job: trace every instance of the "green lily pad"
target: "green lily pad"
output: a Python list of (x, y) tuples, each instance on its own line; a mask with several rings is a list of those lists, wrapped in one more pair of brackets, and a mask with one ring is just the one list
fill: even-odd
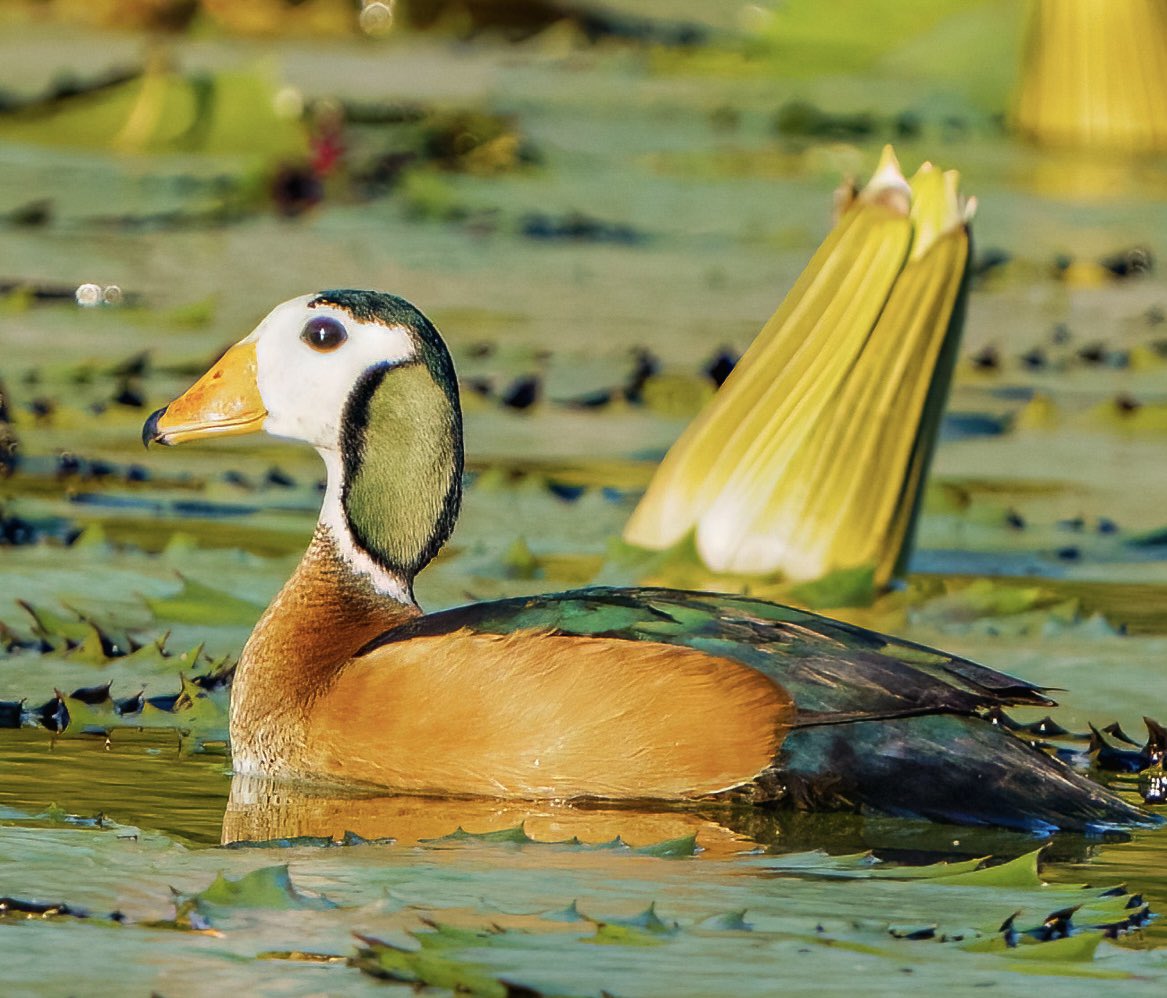
[(201, 912), (210, 915), (231, 909), (272, 909), (283, 910), (300, 909), (323, 910), (335, 908), (335, 904), (322, 896), (304, 894), (293, 885), (287, 864), (285, 864), (257, 869), (238, 878), (230, 878), (220, 873), (208, 888), (190, 897)]
[(1038, 873), (1038, 861), (1043, 849), (1038, 849), (1004, 863), (938, 877), (934, 882), (949, 885), (969, 885), (987, 887), (1030, 888), (1041, 886), (1043, 882)]
[(173, 596), (157, 598), (145, 598), (145, 603), (157, 617), (178, 623), (221, 626), (242, 625), (253, 625), (257, 620), (263, 608), (256, 604), (180, 575), (182, 590)]
[[(361, 945), (351, 963), (365, 973), (378, 978), (474, 995), (478, 998), (508, 998), (515, 993), (515, 988), (482, 965), (457, 957), (452, 951), (472, 947), (484, 947), (496, 944), (501, 933), (477, 932), (434, 923), (430, 932), (418, 933), (414, 936), (419, 945), (417, 949), (408, 949), (371, 937), (358, 935)], [(523, 989), (524, 994), (539, 994), (529, 989)]]

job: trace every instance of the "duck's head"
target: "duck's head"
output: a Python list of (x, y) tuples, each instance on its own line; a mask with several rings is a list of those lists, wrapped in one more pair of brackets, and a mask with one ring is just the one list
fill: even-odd
[(463, 453), (457, 382), (450, 356), (436, 329), (422, 313), (404, 299), (382, 292), (334, 290), (295, 298), (276, 307), (182, 396), (152, 414), (143, 428), (143, 441), (170, 445), (210, 437), (261, 431), (314, 445), (324, 458), (329, 477), (320, 521), (355, 568), (403, 582), (407, 591), (414, 574), (432, 558), (453, 528), (460, 502)]

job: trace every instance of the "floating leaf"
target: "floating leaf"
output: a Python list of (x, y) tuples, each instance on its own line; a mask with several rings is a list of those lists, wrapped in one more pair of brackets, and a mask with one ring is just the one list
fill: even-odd
[(468, 832), (459, 826), (450, 834), (434, 839), (420, 839), (420, 844), (437, 847), (477, 842), (497, 844), (526, 845), (537, 842), (528, 836), (522, 824), (511, 828), (479, 833)]
[(322, 896), (304, 894), (296, 889), (291, 881), (288, 865), (284, 865), (260, 868), (233, 880), (220, 873), (208, 888), (190, 897), (200, 911), (210, 914), (223, 909), (253, 908), (287, 910), (298, 908), (320, 910), (335, 908), (335, 904)]
[(870, 605), (876, 596), (875, 571), (871, 564), (849, 568), (838, 569), (819, 579), (793, 587), (790, 591), (791, 599), (812, 609)]
[(183, 586), (180, 592), (172, 596), (157, 598), (146, 598), (145, 602), (153, 613), (160, 618), (180, 623), (221, 626), (240, 625), (254, 625), (263, 608), (248, 601), (180, 575)]
[(322, 963), (329, 964), (349, 962), (350, 958), (339, 954), (312, 952), (297, 950), (290, 950), (276, 951), (259, 952), (255, 958), (259, 960), (285, 960), (295, 962)]
[(362, 944), (351, 962), (362, 971), (378, 978), (444, 989), (457, 993), (467, 993), (484, 998), (507, 998), (514, 993), (514, 989), (483, 966), (459, 958), (449, 951), (468, 947), (490, 945), (493, 933), (460, 929), (434, 923), (432, 932), (414, 934), (419, 949), (408, 949), (372, 937), (357, 935)]
[(696, 834), (693, 834), (645, 846), (632, 848), (632, 852), (639, 855), (653, 856), (663, 858), (691, 857), (697, 854), (698, 850)]
[(940, 880), (973, 873), (981, 868), (985, 862), (985, 858), (975, 858), (970, 860), (951, 862), (944, 862), (923, 866), (910, 866), (902, 865), (873, 867), (868, 875), (873, 879), (918, 880)]
[(566, 908), (544, 913), (541, 917), (548, 921), (570, 923), (574, 923), (588, 921), (587, 917), (581, 914), (578, 909), (578, 902), (574, 899)]
[(594, 919), (596, 926), (596, 935), (581, 941), (600, 945), (645, 946), (659, 945), (665, 941), (664, 937), (676, 934), (680, 929), (676, 923), (668, 924), (657, 915), (654, 903), (638, 915), (627, 918), (610, 918), (602, 920)]
[(116, 645), (94, 624), (88, 622), (86, 636), (69, 650), (69, 655), (71, 659), (97, 665), (104, 665), (112, 658), (121, 657), (121, 648)]
[(746, 909), (739, 911), (710, 916), (698, 922), (695, 928), (705, 931), (716, 932), (752, 932), (754, 927), (745, 920)]
[(658, 935), (633, 926), (610, 923), (602, 923), (598, 925), (594, 936), (582, 941), (597, 945), (634, 946), (656, 946), (664, 944), (665, 940)]
[(47, 903), (0, 896), (0, 921), (12, 921), (24, 919), (35, 919), (40, 920), (61, 918), (120, 923), (126, 919), (119, 911), (103, 916), (93, 916), (87, 910), (75, 907), (63, 902)]
[(36, 607), (24, 600), (17, 600), (18, 605), (32, 618), (34, 633), (56, 651), (63, 651), (84, 641), (91, 634), (91, 625), (78, 617), (69, 618), (43, 608)]
[(503, 556), (503, 562), (508, 576), (515, 578), (530, 579), (537, 577), (540, 572), (539, 560), (532, 552), (525, 539), (520, 534), (511, 544)]
[(1001, 864), (967, 872), (961, 872), (948, 876), (939, 877), (933, 882), (951, 885), (965, 885), (987, 887), (1029, 888), (1042, 886), (1043, 882), (1038, 874), (1038, 860), (1043, 847)]

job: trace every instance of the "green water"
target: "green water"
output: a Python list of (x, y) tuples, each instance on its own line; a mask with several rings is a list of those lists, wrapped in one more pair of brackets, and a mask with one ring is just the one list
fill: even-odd
[[(1119, 975), (1132, 993), (1156, 993), (1163, 972), (1161, 923), (1099, 948), (1091, 961), (1052, 959), (1027, 965), (1012, 954), (967, 952), (974, 934), (986, 939), (1013, 910), (1025, 924), (1072, 904), (1097, 904), (1102, 889), (1125, 883), (1158, 910), (1167, 900), (1163, 833), (1140, 833), (1124, 843), (1061, 837), (1049, 846), (1038, 882), (998, 886), (922, 880), (854, 879), (872, 868), (829, 859), (874, 850), (889, 866), (992, 855), (1005, 859), (1033, 850), (1039, 842), (1023, 835), (866, 817), (508, 805), (494, 802), (318, 797), (286, 787), (231, 781), (222, 757), (182, 756), (174, 736), (115, 732), (111, 742), (28, 731), (0, 737), (0, 760), (7, 775), (0, 798), (5, 890), (13, 896), (87, 907), (93, 918), (1, 922), (0, 944), (13, 948), (5, 970), (8, 993), (46, 992), (126, 993), (148, 988), (205, 994), (227, 985), (283, 995), (380, 987), (343, 964), (355, 932), (409, 945), (409, 932), (426, 934), (432, 922), (487, 932), (479, 941), (456, 949), (447, 969), (479, 968), (555, 992), (593, 993), (603, 987), (647, 994), (769, 993), (808, 986), (843, 990), (857, 971), (875, 993), (896, 993), (908, 974), (913, 986), (1008, 987), (1019, 971), (1049, 975), (1071, 993), (1101, 986), (1095, 975)], [(215, 936), (154, 926), (175, 916), (171, 888), (187, 895), (203, 891), (219, 873), (235, 878), (289, 863), (296, 899), (257, 897), (208, 909)], [(313, 844), (232, 850), (215, 848), (226, 808), (228, 838), (341, 837), (346, 830), (379, 843), (328, 848)], [(78, 946), (79, 964), (44, 975), (52, 953)], [(275, 959), (261, 954), (294, 951), (336, 956), (333, 962)], [(895, 938), (927, 926), (962, 941)], [(598, 923), (624, 934), (593, 950)], [(98, 921), (114, 907), (131, 922), (122, 926)], [(661, 924), (639, 916), (651, 904)], [(573, 901), (579, 922), (562, 921)], [(317, 894), (336, 906), (319, 910)], [(450, 837), (462, 827), (474, 837)]]

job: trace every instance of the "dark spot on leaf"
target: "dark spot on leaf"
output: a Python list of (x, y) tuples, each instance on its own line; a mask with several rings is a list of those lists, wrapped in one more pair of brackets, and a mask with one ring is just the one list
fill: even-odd
[(573, 502), (579, 499), (586, 491), (586, 487), (581, 485), (574, 485), (552, 481), (547, 481), (547, 488), (550, 493), (560, 499), (566, 502)]
[(656, 356), (646, 348), (638, 347), (633, 350), (634, 367), (623, 388), (623, 394), (626, 400), (633, 404), (641, 404), (643, 400), (643, 390), (649, 379), (660, 371), (660, 363)]
[(145, 376), (150, 371), (150, 352), (146, 350), (135, 354), (114, 366), (110, 373), (116, 377), (125, 378), (139, 378)]
[(1126, 278), (1144, 275), (1152, 272), (1154, 265), (1154, 259), (1150, 249), (1144, 246), (1137, 246), (1119, 251), (1104, 257), (1099, 261), (1100, 265), (1116, 277), (1121, 278)]
[(74, 454), (67, 452), (62, 452), (57, 459), (57, 471), (58, 477), (66, 477), (76, 475), (80, 473), (82, 466), (81, 460)]
[(173, 712), (175, 705), (179, 699), (180, 693), (162, 695), (146, 698), (145, 702), (159, 710), (166, 712)]
[(646, 241), (646, 236), (632, 227), (623, 223), (603, 221), (579, 212), (574, 212), (560, 218), (542, 213), (530, 213), (520, 221), (520, 233), (527, 238), (549, 241), (562, 241), (635, 245)]
[(492, 398), (494, 391), (494, 385), (490, 378), (479, 376), (464, 379), (461, 383), (461, 387), (466, 391), (484, 398)]
[(37, 531), (31, 522), (18, 516), (11, 516), (0, 514), (0, 545), (15, 546), (21, 546), (35, 543), (37, 539)]
[(565, 400), (563, 404), (570, 408), (583, 409), (596, 409), (603, 408), (611, 404), (615, 394), (612, 389), (598, 389)]
[(111, 702), (110, 692), (111, 682), (107, 682), (101, 685), (76, 689), (70, 694), (70, 698), (89, 705), (98, 705)]
[(505, 391), (502, 397), (502, 403), (506, 406), (520, 411), (528, 409), (538, 400), (540, 392), (540, 379), (535, 375), (527, 375), (519, 378)]
[(1084, 346), (1077, 351), (1077, 356), (1085, 363), (1092, 365), (1102, 364), (1106, 358), (1106, 351), (1104, 345), (1098, 341)]
[(973, 355), (971, 359), (973, 365), (976, 369), (984, 371), (994, 371), (999, 370), (1001, 365), (999, 352), (996, 347), (988, 345)]
[(229, 470), (223, 473), (222, 478), (225, 483), (247, 489), (253, 488), (252, 484), (245, 474), (236, 470)]
[(310, 165), (303, 163), (285, 163), (278, 168), (270, 186), (270, 193), (278, 213), (289, 218), (299, 216), (321, 201), (324, 193), (323, 184)]
[(1031, 370), (1039, 370), (1044, 368), (1048, 362), (1045, 352), (1039, 347), (1035, 347), (1021, 356), (1021, 359), (1024, 366)]
[(772, 127), (775, 132), (790, 136), (849, 141), (870, 136), (876, 130), (877, 122), (874, 116), (868, 112), (846, 113), (830, 113), (807, 101), (795, 100), (781, 106), (772, 120)]
[(1115, 398), (1114, 403), (1116, 410), (1122, 415), (1127, 416), (1132, 415), (1142, 407), (1142, 403), (1128, 394), (1124, 393)]
[(999, 269), (1011, 261), (1012, 255), (1006, 250), (994, 247), (989, 247), (979, 252), (972, 263), (971, 270), (973, 277), (980, 278)]
[(704, 373), (719, 387), (723, 384), (738, 362), (738, 355), (723, 347), (704, 367)]
[(32, 714), (36, 721), (49, 730), (58, 733), (66, 729), (71, 719), (63, 697), (58, 691), (54, 698), (39, 707), (33, 709)]
[(1118, 722), (1113, 722), (1101, 729), (1104, 733), (1108, 734), (1120, 741), (1133, 746), (1138, 746), (1138, 743), (1129, 737), (1123, 730)]
[(115, 715), (123, 716), (132, 715), (141, 712), (145, 704), (144, 693), (145, 692), (141, 691), (136, 695), (115, 701), (114, 706)]
[(119, 384), (117, 392), (112, 399), (115, 404), (133, 408), (142, 408), (146, 405), (142, 387), (132, 379), (126, 379)]
[(56, 411), (57, 407), (56, 402), (44, 396), (32, 399), (28, 405), (29, 410), (35, 418), (37, 422), (43, 424), (48, 422)]

